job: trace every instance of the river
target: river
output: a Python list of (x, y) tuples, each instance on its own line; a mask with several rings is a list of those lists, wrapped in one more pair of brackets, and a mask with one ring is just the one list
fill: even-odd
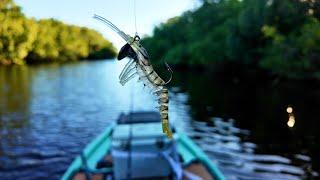
[[(170, 86), (170, 118), (177, 127), (183, 130), (199, 144), (229, 179), (307, 179), (318, 176), (320, 164), (320, 136), (318, 114), (320, 103), (320, 87), (312, 84), (291, 82), (281, 83), (258, 80), (254, 77), (244, 80), (233, 76), (223, 78), (214, 76), (201, 72), (181, 72), (175, 71), (173, 80)], [(53, 179), (59, 179), (75, 156), (79, 154), (86, 144), (102, 131), (123, 112), (146, 110), (155, 110), (156, 104), (155, 98), (134, 79), (125, 86), (121, 86), (118, 82), (118, 77), (125, 62), (107, 61), (83, 62), (59, 65), (55, 64), (26, 66), (0, 67), (0, 179), (41, 179), (49, 177)], [(294, 116), (294, 125), (287, 122), (290, 116)], [(292, 108), (292, 114), (287, 112), (288, 107)]]

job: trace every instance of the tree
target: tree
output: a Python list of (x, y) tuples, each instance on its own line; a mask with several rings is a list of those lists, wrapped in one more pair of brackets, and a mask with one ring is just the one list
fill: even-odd
[(82, 59), (102, 59), (115, 57), (115, 48), (111, 43), (103, 38), (103, 36), (96, 31), (83, 27), (68, 25), (53, 19), (43, 19), (38, 21), (26, 18), (19, 7), (11, 0), (1, 0), (0, 9), (0, 64), (23, 64), (28, 63), (51, 62), (55, 61), (58, 62), (72, 61)]
[(14, 4), (12, 0), (7, 0), (1, 3), (0, 10), (0, 24), (1, 22), (0, 31), (0, 64), (24, 64), (24, 59), (28, 54), (32, 47), (32, 43), (34, 42), (37, 30), (37, 26), (34, 20), (26, 19), (22, 13), (19, 7)]
[(297, 30), (291, 33), (287, 36), (280, 34), (278, 30), (274, 27), (265, 26), (263, 30), (266, 37), (268, 37), (273, 41), (270, 45), (266, 47), (265, 55), (260, 64), (264, 68), (268, 69), (273, 72), (280, 75), (289, 77), (294, 78), (299, 78), (303, 77), (320, 79), (320, 48), (318, 45), (320, 42), (320, 24), (319, 20), (315, 19), (310, 19), (309, 23), (306, 23), (301, 27)]
[(317, 47), (318, 39), (319, 10), (320, 5), (318, 1), (310, 0), (225, 0), (202, 0), (202, 6), (195, 10), (189, 11), (178, 17), (172, 18), (165, 23), (161, 24), (154, 29), (153, 36), (144, 38), (142, 42), (150, 52), (152, 61), (157, 65), (163, 58), (171, 64), (194, 66), (200, 66), (213, 68), (228, 67), (245, 70), (268, 71), (272, 72), (277, 75), (294, 78), (319, 78), (318, 74), (320, 70), (319, 61), (319, 57), (320, 51)]

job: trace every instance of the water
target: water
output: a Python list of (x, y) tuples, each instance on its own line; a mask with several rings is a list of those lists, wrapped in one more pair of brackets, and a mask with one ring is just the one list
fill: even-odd
[[(291, 179), (310, 178), (317, 175), (319, 156), (319, 132), (317, 132), (317, 108), (320, 102), (319, 89), (303, 87), (287, 90), (289, 86), (281, 87), (273, 86), (269, 89), (257, 85), (247, 87), (248, 83), (243, 84), (240, 80), (228, 79), (220, 80), (211, 78), (199, 73), (175, 72), (175, 77), (170, 88), (171, 99), (170, 106), (170, 116), (178, 128), (182, 129), (200, 145), (229, 179)], [(118, 76), (124, 64), (112, 61), (103, 61), (99, 62), (85, 62), (61, 65), (45, 65), (25, 67), (0, 67), (0, 179), (42, 179), (48, 177), (52, 179), (58, 179), (64, 172), (75, 156), (79, 154), (86, 144), (102, 131), (108, 124), (116, 119), (121, 112), (130, 112), (130, 103), (134, 103), (133, 110), (153, 110), (157, 106), (152, 96), (133, 80), (123, 88), (118, 82)], [(287, 105), (292, 105), (297, 124), (292, 128), (288, 128), (286, 124), (287, 116), (285, 109)], [(283, 96), (284, 92), (291, 92), (291, 94)]]

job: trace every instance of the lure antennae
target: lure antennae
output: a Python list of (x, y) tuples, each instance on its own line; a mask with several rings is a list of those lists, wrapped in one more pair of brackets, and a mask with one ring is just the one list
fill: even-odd
[(169, 70), (170, 76), (169, 80), (166, 81), (164, 85), (165, 85), (171, 82), (171, 81), (173, 77), (173, 71), (172, 70), (166, 61), (164, 61), (165, 66), (166, 65), (168, 72)]
[(127, 42), (131, 41), (130, 40), (130, 37), (127, 35), (116, 26), (108, 20), (103, 17), (96, 14), (94, 14), (93, 18), (98, 20), (104, 23), (105, 24), (118, 34)]

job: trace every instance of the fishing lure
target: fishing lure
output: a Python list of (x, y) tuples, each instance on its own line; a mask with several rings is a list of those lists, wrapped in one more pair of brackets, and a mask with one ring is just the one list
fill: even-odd
[(166, 65), (171, 74), (171, 76), (169, 80), (165, 82), (154, 70), (150, 62), (148, 54), (144, 47), (143, 48), (139, 42), (141, 38), (137, 35), (134, 37), (130, 37), (132, 36), (126, 34), (109, 21), (101, 16), (95, 15), (94, 14), (94, 18), (103, 22), (104, 23), (124, 39), (127, 43), (121, 48), (117, 58), (119, 61), (126, 57), (130, 58), (129, 62), (125, 66), (119, 76), (120, 83), (124, 86), (126, 83), (138, 75), (140, 81), (141, 81), (146, 88), (147, 86), (158, 99), (159, 108), (162, 124), (162, 131), (166, 134), (168, 138), (172, 138), (172, 134), (171, 130), (169, 126), (168, 107), (169, 102), (168, 89), (164, 86), (171, 81), (172, 77), (172, 71), (166, 63)]

